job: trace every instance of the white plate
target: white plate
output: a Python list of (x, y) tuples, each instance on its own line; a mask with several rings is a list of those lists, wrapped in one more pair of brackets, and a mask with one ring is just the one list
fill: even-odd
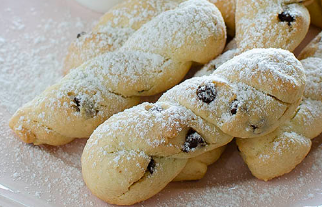
[[(31, 99), (62, 76), (62, 62), (68, 46), (80, 31), (89, 31), (95, 21), (97, 21), (101, 14), (95, 13), (82, 7), (72, 0), (30, 0), (26, 1), (22, 0), (2, 0), (0, 10), (0, 154), (0, 206), (72, 206), (110, 206), (92, 195), (84, 184), (81, 173), (80, 157), (86, 140), (77, 140), (65, 146), (57, 147), (27, 145), (19, 140), (8, 127), (8, 121), (16, 109)], [(293, 171), (286, 175), (268, 182), (260, 181), (253, 177), (238, 154), (235, 144), (230, 144), (220, 160), (209, 168), (206, 176), (202, 180), (191, 182), (171, 183), (159, 194), (136, 206), (302, 206), (316, 206), (322, 203), (321, 175), (322, 171), (321, 144), (321, 136), (314, 140), (313, 148), (305, 160)], [(308, 42), (319, 30), (312, 29), (306, 42)]]

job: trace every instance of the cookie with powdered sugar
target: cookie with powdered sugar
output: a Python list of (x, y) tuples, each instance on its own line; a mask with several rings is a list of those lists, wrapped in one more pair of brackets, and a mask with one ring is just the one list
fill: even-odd
[[(64, 74), (66, 74), (72, 69), (76, 68), (87, 61), (105, 53), (114, 51), (120, 48), (129, 38), (129, 37), (143, 25), (161, 13), (168, 10), (176, 8), (181, 3), (186, 0), (127, 0), (122, 2), (114, 7), (101, 17), (99, 21), (90, 33), (81, 32), (76, 35), (76, 39), (70, 46), (64, 64)], [(221, 13), (228, 28), (229, 33), (234, 37), (234, 30), (235, 0), (211, 0), (212, 3), (217, 6)]]
[(147, 199), (160, 191), (179, 174), (186, 165), (188, 158), (195, 157), (203, 153), (224, 145), (231, 141), (233, 137), (225, 134), (212, 124), (207, 122), (184, 107), (164, 102), (158, 102), (155, 104), (144, 103), (114, 115), (103, 124), (99, 126), (91, 136), (84, 150), (82, 157), (82, 169), (84, 181), (90, 189), (92, 193), (107, 202), (122, 205), (129, 205)]
[(130, 36), (144, 24), (164, 11), (176, 8), (180, 1), (172, 0), (165, 0), (161, 1), (157, 0), (126, 0), (117, 5), (102, 16), (90, 33), (81, 32), (76, 35), (77, 39), (70, 45), (69, 50), (64, 63), (64, 73), (67, 74), (72, 69), (76, 68), (88, 60), (105, 53), (114, 51), (122, 46)]
[(299, 2), (295, 0), (291, 1), (277, 0), (273, 1), (269, 0), (255, 0), (251, 1), (237, 0), (236, 5), (236, 37), (229, 43), (224, 51), (224, 53), (217, 57), (195, 74), (197, 76), (209, 75), (222, 64), (244, 51), (256, 48), (279, 48), (292, 51), (299, 45), (304, 38), (309, 28), (309, 14), (304, 5), (310, 2), (308, 1)]
[(72, 71), (56, 84), (48, 88), (40, 95), (17, 111), (11, 119), (9, 125), (24, 142), (38, 144), (62, 145), (69, 142), (75, 138), (88, 138), (94, 129), (112, 115), (139, 103), (141, 96), (153, 95), (161, 92), (175, 85), (182, 80), (193, 62), (205, 63), (217, 56), (223, 50), (226, 40), (226, 33), (224, 21), (219, 10), (212, 4), (203, 0), (190, 0), (181, 4), (175, 9), (164, 12), (144, 25), (131, 36), (119, 50), (102, 55), (88, 61), (76, 69)]
[[(321, 53), (321, 34), (319, 34), (303, 51), (299, 57), (307, 57), (301, 60), (306, 76), (306, 83), (302, 101), (295, 111), (293, 116), (272, 133), (265, 136), (252, 139), (237, 139), (237, 144), (244, 160), (248, 166), (252, 174), (258, 178), (266, 181), (287, 173), (294, 169), (306, 156), (310, 150), (311, 146), (311, 140), (321, 134), (322, 130), (322, 115), (321, 111), (322, 107), (322, 56), (316, 57), (316, 53)], [(318, 51), (313, 51), (314, 47)]]
[(236, 0), (236, 38), (238, 47), (245, 51), (249, 49), (262, 47), (266, 48), (270, 47), (277, 48), (281, 48), (292, 51), (296, 48), (305, 36), (308, 30), (310, 22), (310, 17), (306, 8), (302, 3), (307, 1), (291, 0)]
[[(170, 90), (161, 97), (161, 100), (168, 99), (178, 102), (198, 114), (204, 114), (205, 119), (210, 120), (216, 120), (218, 126), (226, 133), (240, 137), (255, 137), (274, 129), (291, 115), (300, 102), (305, 84), (305, 76), (300, 62), (290, 52), (278, 49), (253, 49), (242, 54), (221, 65), (211, 76), (202, 76), (205, 90), (211, 90), (212, 84), (208, 83), (207, 79), (216, 76), (219, 87), (217, 89), (220, 99), (215, 99), (216, 104), (210, 104), (198, 102), (195, 94), (193, 88), (198, 87), (201, 83), (192, 80), (181, 84), (182, 90)], [(252, 104), (245, 101), (250, 99), (254, 100)], [(231, 110), (235, 111), (233, 117)]]
[[(82, 156), (82, 170), (84, 181), (94, 195), (107, 202), (122, 205), (129, 205), (149, 198), (160, 191), (172, 180), (194, 179), (201, 178), (204, 174), (209, 163), (210, 165), (223, 149), (218, 148), (227, 144), (237, 134), (249, 137), (259, 136), (270, 133), (284, 120), (291, 117), (290, 110), (294, 111), (304, 89), (305, 78), (302, 66), (292, 53), (278, 49), (253, 49), (236, 57), (219, 67), (218, 71), (211, 75), (189, 79), (166, 92), (155, 104), (144, 103), (114, 115), (96, 129), (86, 144)], [(264, 86), (262, 81), (270, 82), (269, 86)], [(291, 98), (289, 94), (296, 96)]]

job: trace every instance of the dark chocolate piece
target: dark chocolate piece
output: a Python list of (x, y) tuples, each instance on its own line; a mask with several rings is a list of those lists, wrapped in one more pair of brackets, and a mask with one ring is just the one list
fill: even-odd
[(153, 174), (156, 164), (153, 158), (152, 157), (147, 167), (147, 171), (151, 173), (149, 174)]
[(238, 101), (236, 98), (231, 104), (231, 110), (230, 111), (231, 115), (235, 115), (237, 113), (238, 107)]
[(207, 83), (207, 84), (199, 86), (196, 92), (197, 95), (199, 99), (206, 103), (209, 103), (215, 100), (217, 93), (215, 86), (213, 83)]
[(279, 20), (283, 22), (287, 22), (289, 26), (291, 26), (291, 22), (294, 22), (295, 21), (295, 17), (293, 16), (289, 13), (285, 11), (281, 12), (283, 13), (278, 14), (278, 16)]
[(78, 112), (80, 112), (80, 99), (79, 99), (76, 97), (75, 96), (73, 100), (76, 105), (76, 107), (75, 107)]
[(182, 151), (185, 152), (189, 152), (193, 150), (191, 149), (194, 149), (199, 146), (205, 146), (206, 143), (202, 136), (195, 131), (196, 130), (190, 129), (187, 134), (186, 136), (185, 143), (184, 143)]

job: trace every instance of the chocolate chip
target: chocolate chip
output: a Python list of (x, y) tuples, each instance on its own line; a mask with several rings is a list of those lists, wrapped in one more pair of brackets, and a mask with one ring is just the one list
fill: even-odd
[(234, 99), (231, 104), (231, 110), (230, 111), (231, 115), (235, 115), (237, 113), (238, 107), (238, 100), (236, 99)]
[(86, 99), (83, 99), (79, 97), (74, 97), (73, 100), (73, 102), (76, 104), (72, 105), (72, 107), (83, 116), (86, 118), (92, 118), (98, 114), (99, 112), (96, 108), (94, 102), (93, 104), (93, 100)]
[(191, 129), (190, 129), (187, 134), (186, 136), (185, 143), (184, 143), (182, 151), (185, 152), (189, 152), (193, 150), (191, 149), (194, 149), (199, 146), (205, 146), (206, 142), (205, 141), (200, 134), (198, 134), (195, 130)]
[(161, 106), (153, 106), (153, 107), (148, 110), (151, 111), (155, 111), (160, 112), (164, 110)]
[(153, 158), (152, 157), (147, 167), (147, 170), (151, 173), (149, 174), (153, 174), (156, 164)]
[(79, 99), (76, 97), (75, 96), (73, 100), (76, 105), (76, 107), (75, 107), (78, 112), (80, 112), (80, 99)]
[(79, 33), (77, 34), (77, 38), (82, 37), (80, 36), (87, 34), (84, 32)]
[(285, 12), (283, 12), (279, 14), (278, 15), (279, 20), (283, 22), (288, 22), (289, 27), (290, 25), (292, 24), (290, 23), (295, 21), (295, 17), (290, 14), (289, 13), (284, 11)]
[(259, 128), (255, 125), (250, 125), (252, 128), (254, 132), (257, 128), (258, 129)]
[(215, 85), (212, 83), (207, 83), (207, 84), (199, 86), (196, 92), (197, 95), (199, 99), (206, 103), (209, 103), (213, 101), (216, 97), (217, 92), (216, 91)]

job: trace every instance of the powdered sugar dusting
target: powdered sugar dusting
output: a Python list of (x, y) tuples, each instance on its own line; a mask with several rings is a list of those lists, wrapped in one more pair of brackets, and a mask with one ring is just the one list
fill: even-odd
[[(7, 122), (15, 110), (24, 103), (30, 100), (61, 77), (62, 62), (66, 49), (79, 31), (89, 31), (92, 20), (98, 19), (99, 15), (89, 15), (87, 22), (66, 10), (66, 4), (81, 9), (80, 14), (86, 16), (88, 11), (74, 5), (74, 1), (57, 1), (38, 2), (42, 7), (35, 5), (31, 8), (26, 6), (24, 12), (18, 12), (13, 5), (29, 5), (34, 1), (13, 1), (11, 5), (7, 0), (7, 6), (0, 8), (0, 13), (10, 20), (0, 19), (0, 34), (0, 99), (0, 137), (1, 141), (0, 148), (1, 165), (0, 170), (0, 195), (6, 195), (22, 203), (27, 202), (29, 206), (110, 206), (92, 195), (85, 185), (82, 179), (80, 157), (86, 140), (77, 140), (65, 146), (60, 147), (34, 146), (23, 143), (15, 136), (9, 128)], [(321, 194), (321, 176), (322, 148), (320, 138), (314, 140), (314, 146), (306, 160), (293, 172), (285, 176), (266, 183), (254, 179), (237, 153), (235, 145), (230, 145), (221, 160), (210, 167), (205, 178), (197, 182), (190, 182), (172, 183), (164, 190), (156, 196), (135, 206), (181, 206), (235, 206), (242, 205), (246, 206), (275, 205), (278, 200), (284, 204), (291, 205), (298, 203), (306, 205), (319, 205)], [(20, 17), (20, 24), (25, 26), (20, 30), (12, 29), (10, 24), (14, 19), (14, 15)], [(36, 24), (36, 29), (30, 27), (27, 19), (35, 16), (41, 21)], [(53, 11), (56, 17), (47, 17)], [(21, 18), (20, 15), (28, 15)]]
[[(252, 48), (280, 48), (292, 51), (295, 49), (305, 36), (309, 25), (309, 15), (304, 6), (295, 2), (267, 1), (237, 1), (237, 5), (236, 16), (236, 26), (237, 36), (236, 36), (238, 47), (245, 51)], [(278, 16), (278, 15), (284, 12), (293, 17), (293, 21), (289, 22), (281, 21)]]
[[(71, 53), (71, 58), (80, 58), (82, 62), (86, 62), (85, 61), (104, 53), (107, 51), (113, 51), (119, 49), (129, 37), (145, 23), (162, 12), (167, 10), (172, 9), (178, 6), (178, 2), (167, 0), (162, 2), (157, 0), (149, 0), (141, 2), (140, 1), (136, 2), (134, 7), (132, 1), (130, 0), (123, 2), (123, 6), (119, 6), (113, 9), (106, 14), (105, 13), (106, 18), (102, 18), (99, 22), (97, 26), (93, 29), (92, 33), (88, 33), (83, 35), (74, 42), (74, 46), (79, 50), (84, 50), (86, 51), (77, 54)], [(83, 45), (87, 45), (85, 50)], [(67, 67), (69, 63), (67, 60)], [(68, 69), (74, 69), (72, 68), (65, 68)]]
[[(296, 59), (294, 55), (286, 50), (269, 48), (271, 49), (253, 49), (243, 53), (240, 55), (235, 57), (230, 61), (226, 62), (217, 70), (213, 73), (230, 80), (242, 82), (263, 92), (271, 95), (284, 102), (292, 103), (300, 98), (305, 84), (305, 76), (303, 68), (300, 62)], [(238, 60), (239, 64), (236, 64)]]
[[(176, 54), (173, 49), (180, 51), (182, 47), (190, 50), (194, 50), (195, 47), (202, 48), (207, 46), (207, 39), (217, 34), (222, 37), (225, 32), (223, 30), (224, 26), (222, 16), (217, 14), (218, 10), (214, 8), (214, 6), (206, 1), (196, 1), (192, 0), (184, 2), (179, 5), (178, 9), (167, 11), (153, 19), (142, 27), (140, 33), (135, 33), (125, 44), (122, 49), (126, 50), (129, 48), (147, 52), (157, 53), (168, 57), (179, 58), (180, 61), (187, 61), (185, 54)], [(194, 44), (192, 37), (200, 44), (198, 46)]]

